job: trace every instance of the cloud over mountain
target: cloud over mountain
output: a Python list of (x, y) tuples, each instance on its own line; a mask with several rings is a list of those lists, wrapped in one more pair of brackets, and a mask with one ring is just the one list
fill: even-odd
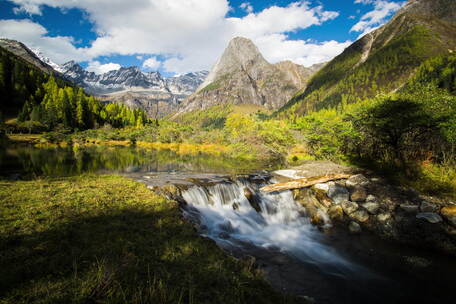
[[(227, 17), (231, 9), (228, 0), (197, 0), (179, 1), (157, 0), (98, 0), (8, 0), (18, 6), (16, 10), (32, 15), (41, 14), (44, 5), (65, 10), (75, 8), (84, 11), (93, 24), (98, 37), (88, 48), (75, 48), (70, 37), (49, 37), (45, 28), (38, 24), (30, 21), (17, 22), (11, 37), (39, 47), (48, 53), (51, 58), (59, 63), (73, 58), (79, 61), (95, 59), (100, 56), (145, 54), (154, 55), (161, 55), (166, 58), (163, 67), (168, 72), (182, 73), (210, 68), (231, 38), (235, 36), (242, 36), (250, 38), (257, 44), (267, 59), (273, 62), (286, 59), (308, 65), (328, 60), (337, 55), (347, 46), (346, 42), (327, 41), (319, 43), (290, 39), (290, 33), (337, 18), (338, 12), (325, 10), (321, 5), (311, 5), (309, 1), (297, 1), (283, 7), (274, 5), (255, 13), (252, 8), (247, 7), (246, 16), (240, 17)], [(37, 35), (26, 35), (22, 30), (26, 27), (34, 28)], [(7, 32), (4, 27), (0, 27), (0, 35), (4, 36)], [(281, 57), (277, 55), (282, 49), (285, 55)], [(50, 40), (58, 42), (57, 46), (53, 45)]]

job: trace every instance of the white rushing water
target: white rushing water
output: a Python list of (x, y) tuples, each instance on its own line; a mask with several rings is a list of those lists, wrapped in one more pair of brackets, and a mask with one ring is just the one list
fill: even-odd
[[(330, 247), (321, 243), (322, 235), (310, 222), (303, 207), (295, 202), (290, 191), (272, 194), (263, 193), (259, 191), (259, 185), (239, 181), (216, 184), (212, 186), (194, 186), (183, 192), (183, 197), (189, 205), (185, 212), (186, 216), (198, 221), (203, 234), (211, 238), (224, 247), (231, 246), (242, 246), (242, 244), (249, 244), (268, 249), (279, 250), (304, 262), (314, 264), (321, 268), (338, 275), (342, 275), (348, 271), (355, 271), (356, 266), (344, 259)], [(251, 203), (247, 198), (245, 190), (250, 198)], [(248, 193), (254, 194), (252, 198)]]

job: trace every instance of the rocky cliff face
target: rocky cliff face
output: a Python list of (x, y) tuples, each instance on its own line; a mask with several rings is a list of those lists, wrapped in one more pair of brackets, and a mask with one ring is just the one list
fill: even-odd
[(221, 57), (214, 66), (206, 79), (195, 94), (184, 101), (183, 106), (180, 112), (184, 112), (206, 108), (213, 105), (226, 103), (231, 104), (252, 104), (262, 106), (269, 109), (277, 109), (284, 105), (289, 99), (294, 94), (305, 85), (310, 76), (316, 71), (319, 67), (308, 69), (290, 62), (285, 62), (274, 65), (266, 61), (252, 41), (245, 38), (237, 37), (231, 41)]

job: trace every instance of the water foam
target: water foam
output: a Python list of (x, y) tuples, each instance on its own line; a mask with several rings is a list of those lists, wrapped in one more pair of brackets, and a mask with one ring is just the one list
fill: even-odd
[(290, 191), (268, 194), (259, 191), (260, 185), (253, 184), (245, 181), (237, 181), (216, 184), (211, 186), (195, 186), (183, 192), (183, 197), (188, 204), (186, 215), (198, 221), (204, 235), (214, 240), (223, 247), (232, 246), (242, 246), (242, 244), (249, 244), (268, 249), (277, 249), (304, 262), (314, 264), (321, 268), (339, 275), (354, 271), (357, 267), (342, 257), (330, 247), (321, 242), (323, 236), (319, 230), (311, 224), (304, 207), (296, 203)]

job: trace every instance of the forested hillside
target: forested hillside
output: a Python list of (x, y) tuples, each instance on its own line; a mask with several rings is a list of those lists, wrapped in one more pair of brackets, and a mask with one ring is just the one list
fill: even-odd
[(43, 72), (7, 50), (0, 48), (0, 87), (1, 103), (0, 112), (5, 119), (17, 118), (20, 128), (29, 129), (30, 132), (37, 131), (51, 130), (58, 127), (73, 130), (77, 129), (82, 130), (91, 128), (108, 123), (115, 127), (132, 126), (140, 126), (146, 124), (147, 118), (142, 110), (130, 110), (127, 106), (112, 104), (104, 105), (91, 96), (86, 95), (83, 90), (61, 79), (57, 73), (50, 75)]
[(386, 25), (365, 36), (349, 47), (344, 52), (329, 63), (312, 78), (307, 88), (303, 93), (296, 96), (280, 111), (279, 116), (292, 119), (313, 111), (337, 106), (343, 104), (358, 102), (366, 98), (370, 98), (382, 93), (388, 93), (398, 90), (413, 74), (420, 65), (429, 58), (450, 53), (456, 50), (456, 20), (453, 16), (455, 3), (447, 0), (438, 0), (432, 3), (434, 10), (426, 9), (430, 0), (412, 1)]
[(368, 99), (352, 104), (341, 104), (338, 108), (323, 109), (295, 119), (292, 127), (300, 132), (304, 138), (308, 153), (317, 158), (324, 159), (343, 160), (381, 170), (407, 178), (408, 182), (421, 180), (422, 184), (416, 187), (453, 194), (456, 186), (454, 179), (456, 175), (456, 94), (456, 54), (432, 58), (422, 64), (414, 76), (397, 92)]

